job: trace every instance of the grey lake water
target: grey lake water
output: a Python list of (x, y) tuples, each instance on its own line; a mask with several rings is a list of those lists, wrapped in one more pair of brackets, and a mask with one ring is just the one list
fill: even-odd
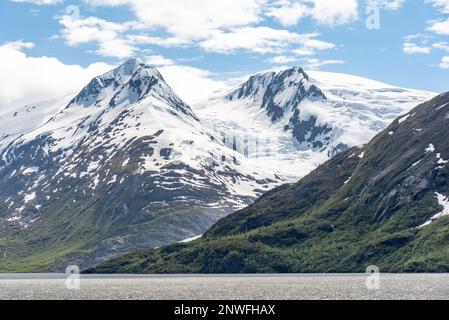
[(251, 300), (255, 299), (268, 300), (345, 299), (449, 299), (449, 274), (381, 274), (374, 288), (371, 282), (367, 283), (367, 275), (358, 274), (300, 275), (200, 275), (196, 276), (188, 275), (165, 276), (147, 275), (140, 276), (132, 275), (81, 275), (79, 283), (71, 279), (67, 280), (66, 275), (60, 274), (0, 274), (0, 299), (141, 299), (158, 300), (162, 299), (173, 300), (187, 299), (192, 300), (224, 299), (229, 300)]

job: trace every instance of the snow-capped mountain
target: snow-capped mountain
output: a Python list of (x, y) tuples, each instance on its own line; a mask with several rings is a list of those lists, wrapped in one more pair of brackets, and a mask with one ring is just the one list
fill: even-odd
[(366, 143), (398, 116), (407, 112), (416, 105), (433, 97), (435, 93), (395, 87), (367, 79), (348, 75), (313, 71), (306, 73), (301, 67), (294, 67), (289, 69), (264, 72), (252, 76), (246, 81), (232, 88), (226, 88), (217, 92), (208, 100), (193, 107), (195, 112), (218, 132), (227, 132), (227, 142), (241, 153), (246, 140), (258, 146), (248, 150), (258, 151), (249, 154), (249, 158), (257, 158), (259, 164), (276, 171), (279, 175), (294, 181), (308, 173), (330, 157), (351, 147)]
[(0, 116), (0, 247), (0, 254), (8, 259), (0, 259), (0, 271), (26, 270), (31, 271), (63, 271), (70, 261), (85, 267), (116, 254), (143, 248), (156, 247), (194, 237), (203, 233), (220, 218), (251, 202), (258, 196), (288, 179), (295, 180), (305, 175), (332, 155), (351, 146), (365, 143), (396, 117), (407, 112), (415, 105), (434, 94), (427, 92), (397, 88), (365, 79), (343, 75), (313, 72), (308, 74), (298, 67), (285, 70), (257, 74), (235, 88), (222, 90), (205, 102), (192, 108), (182, 101), (164, 80), (159, 71), (134, 58), (107, 73), (95, 78), (77, 94), (64, 98), (26, 106)]
[(132, 58), (116, 69), (94, 79), (65, 105), (64, 101), (27, 107), (1, 117), (0, 139), (0, 238), (7, 248), (17, 248), (11, 255), (20, 255), (27, 251), (37, 267), (48, 260), (40, 253), (45, 252), (63, 265), (69, 259), (74, 258), (84, 265), (130, 249), (153, 247), (182, 240), (202, 233), (216, 221), (228, 213), (251, 202), (254, 198), (281, 182), (278, 177), (257, 167), (257, 163), (227, 147), (218, 136), (203, 124), (188, 105), (183, 102), (166, 83), (158, 70)]

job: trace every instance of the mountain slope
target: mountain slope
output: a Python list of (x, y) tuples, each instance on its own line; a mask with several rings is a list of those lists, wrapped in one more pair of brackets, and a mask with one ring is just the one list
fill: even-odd
[(368, 79), (342, 74), (319, 72), (306, 72), (297, 66), (287, 69), (265, 72), (253, 75), (247, 80), (230, 89), (226, 88), (218, 92), (208, 100), (193, 107), (197, 114), (227, 140), (230, 147), (236, 146), (237, 151), (244, 153), (245, 141), (249, 141), (249, 157), (257, 157), (261, 164), (292, 182), (304, 176), (334, 155), (351, 147), (365, 144), (379, 132), (387, 127), (394, 119), (410, 110), (415, 106), (434, 97), (434, 93), (395, 87)]
[[(0, 262), (0, 271), (31, 271), (64, 270), (67, 262), (74, 261), (84, 267), (116, 254), (145, 247), (156, 247), (201, 234), (220, 218), (232, 211), (252, 202), (254, 198), (278, 184), (280, 180), (275, 175), (258, 168), (257, 164), (228, 148), (199, 119), (190, 108), (171, 89), (157, 70), (135, 59), (131, 59), (112, 71), (95, 78), (65, 106), (33, 109), (39, 120), (20, 123), (24, 118), (19, 115), (13, 131), (1, 128), (0, 162), (0, 250), (4, 257)], [(5, 121), (14, 121), (15, 117), (4, 117)]]
[(16, 110), (0, 115), (0, 152), (10, 144), (21, 136), (34, 130), (40, 126), (45, 124), (49, 119), (53, 115), (69, 103), (72, 97), (64, 97), (64, 98), (42, 102), (24, 106)]
[(235, 213), (220, 221), (201, 239), (188, 244), (180, 244), (153, 250), (129, 254), (107, 262), (87, 272), (234, 272), (364, 272), (368, 265), (378, 265), (382, 272), (449, 272), (449, 248), (446, 243), (449, 236), (449, 149), (447, 128), (449, 121), (449, 93), (445, 93), (419, 106), (396, 120), (362, 149), (351, 149), (339, 155), (316, 170), (297, 184), (284, 186), (266, 194), (248, 208)]

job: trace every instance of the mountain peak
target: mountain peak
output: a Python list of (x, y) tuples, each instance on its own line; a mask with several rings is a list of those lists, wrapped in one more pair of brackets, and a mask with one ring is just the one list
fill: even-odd
[[(301, 91), (301, 95), (304, 95), (309, 87), (309, 77), (302, 67), (296, 65), (290, 68), (277, 71), (271, 71), (257, 74), (252, 76), (244, 83), (230, 94), (227, 96), (228, 100), (245, 99), (250, 98), (256, 100), (267, 98), (265, 94), (274, 95), (286, 89), (286, 87), (294, 87)], [(309, 96), (313, 99), (318, 98), (325, 98), (324, 94), (315, 91)], [(317, 89), (312, 85), (313, 89)]]
[(148, 98), (157, 100), (197, 121), (199, 120), (188, 105), (182, 101), (182, 100), (165, 81), (163, 77), (155, 67), (147, 65), (138, 59), (129, 59), (119, 66), (112, 70), (100, 76), (93, 78), (89, 84), (83, 88), (81, 92), (70, 102), (66, 109), (76, 106), (86, 108), (96, 107), (99, 108), (112, 108), (121, 107), (130, 108), (135, 104)]
[(311, 101), (322, 100), (328, 99), (320, 89), (310, 82), (309, 77), (301, 67), (297, 66), (291, 68), (275, 72), (273, 71), (254, 75), (228, 95), (226, 99), (230, 101), (243, 100), (262, 107), (267, 110), (268, 115), (274, 123), (282, 118), (287, 110), (296, 109), (303, 100), (307, 99)]
[(309, 80), (309, 76), (308, 75), (304, 70), (303, 68), (297, 65), (296, 65), (292, 67), (283, 71), (280, 72), (283, 74), (287, 74), (290, 76), (292, 76), (296, 74), (301, 75), (303, 79)]
[(140, 66), (138, 65), (144, 64), (143, 60), (142, 60), (139, 58), (131, 58), (127, 59), (124, 63), (123, 61), (122, 65), (136, 66)]
[(155, 67), (147, 65), (137, 58), (133, 58), (127, 60), (116, 68), (100, 76), (95, 77), (73, 100), (71, 104), (73, 103), (87, 107), (94, 105), (98, 105), (103, 101), (107, 102), (110, 100), (115, 106), (118, 96), (125, 98), (131, 94), (133, 96), (130, 102), (135, 102), (143, 97), (147, 94), (157, 85), (164, 88), (159, 90), (170, 91), (162, 76)]
[(118, 84), (124, 84), (129, 81), (133, 77), (144, 77), (146, 76), (158, 78), (163, 81), (163, 77), (155, 67), (145, 64), (141, 59), (137, 58), (132, 58), (127, 60), (117, 67), (111, 71), (99, 77), (105, 80), (113, 78)]
[(144, 65), (143, 61), (137, 58), (132, 58), (127, 60), (114, 70), (118, 73), (121, 73), (127, 75), (132, 75), (140, 66)]

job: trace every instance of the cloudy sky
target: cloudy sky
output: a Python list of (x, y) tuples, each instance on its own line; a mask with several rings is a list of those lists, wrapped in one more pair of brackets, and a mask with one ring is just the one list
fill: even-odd
[(81, 88), (90, 78), (103, 72), (130, 57), (137, 57), (160, 68), (166, 79), (187, 102), (194, 103), (221, 86), (227, 79), (241, 77), (258, 71), (286, 66), (299, 65), (309, 69), (346, 73), (362, 76), (399, 86), (443, 92), (449, 90), (449, 0), (213, 0), (0, 0), (0, 112), (25, 104), (68, 94)]

